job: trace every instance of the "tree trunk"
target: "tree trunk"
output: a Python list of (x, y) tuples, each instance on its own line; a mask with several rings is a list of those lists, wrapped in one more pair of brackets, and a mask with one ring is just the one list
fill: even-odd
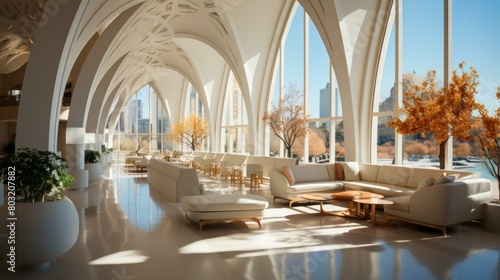
[(286, 147), (287, 155), (287, 157), (291, 158), (292, 156), (292, 147)]
[(440, 143), (439, 144), (439, 168), (441, 169), (445, 169), (445, 158), (446, 156), (445, 151), (447, 140)]

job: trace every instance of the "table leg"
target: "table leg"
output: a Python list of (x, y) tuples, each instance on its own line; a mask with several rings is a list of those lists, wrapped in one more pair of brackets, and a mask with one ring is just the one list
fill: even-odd
[[(376, 206), (377, 205), (374, 204), (370, 205), (371, 217), (371, 219), (370, 220), (372, 225), (376, 225), (377, 224), (376, 219)], [(367, 210), (366, 207), (368, 207), (368, 205), (365, 206), (365, 211)]]

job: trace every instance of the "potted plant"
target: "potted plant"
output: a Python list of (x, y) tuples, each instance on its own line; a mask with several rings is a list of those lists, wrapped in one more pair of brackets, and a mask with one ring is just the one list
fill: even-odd
[(101, 162), (104, 167), (112, 162), (112, 156), (113, 148), (108, 148), (103, 144), (101, 147)]
[(5, 240), (1, 242), (2, 250), (8, 258), (9, 268), (14, 264), (14, 270), (16, 265), (33, 266), (48, 265), (49, 261), (67, 252), (74, 244), (78, 238), (79, 226), (79, 219), (75, 206), (68, 198), (63, 195), (63, 191), (68, 190), (74, 178), (67, 171), (67, 163), (65, 159), (52, 152), (24, 148), (0, 160), (0, 174), (7, 189), (7, 201), (1, 209), (0, 214), (2, 221), (6, 221), (7, 225), (0, 228), (6, 234), (2, 236), (15, 236), (15, 242)]
[(84, 154), (85, 162), (84, 169), (89, 171), (89, 183), (91, 184), (95, 183), (101, 178), (102, 172), (102, 168), (100, 162), (99, 164), (99, 160), (101, 156), (100, 152), (92, 150), (85, 150)]

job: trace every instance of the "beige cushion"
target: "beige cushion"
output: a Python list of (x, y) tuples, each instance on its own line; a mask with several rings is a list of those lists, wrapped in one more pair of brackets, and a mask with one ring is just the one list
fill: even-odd
[(407, 196), (402, 196), (387, 198), (385, 199), (393, 202), (393, 204), (389, 205), (384, 205), (384, 209), (387, 213), (387, 209), (392, 209), (392, 210), (408, 212), (410, 211), (410, 197), (409, 195)]
[(345, 180), (350, 181), (355, 181), (360, 180), (359, 173), (359, 166), (357, 162), (343, 162)]
[(291, 185), (295, 184), (295, 180), (294, 175), (290, 167), (288, 166), (283, 166), (282, 168), (282, 172), (285, 176), (287, 179), (289, 183), (289, 185)]
[(363, 164), (359, 164), (359, 168), (360, 178), (362, 181), (375, 182), (377, 181), (378, 173), (379, 175), (380, 166), (381, 165), (361, 163)]
[(330, 181), (330, 176), (326, 164), (306, 164), (302, 165), (287, 166), (290, 170), (294, 179), (295, 184), (302, 182)]
[(419, 183), (417, 187), (417, 191), (430, 186), (434, 185), (435, 179), (433, 178), (423, 178)]
[(442, 176), (438, 178), (437, 178), (434, 183), (434, 185), (450, 183), (455, 181), (456, 177), (454, 176)]
[(194, 212), (215, 212), (238, 211), (245, 211), (262, 210), (268, 207), (268, 203), (265, 198), (257, 195), (247, 194), (231, 194), (227, 195), (213, 195), (209, 196), (207, 195), (185, 196), (181, 198), (181, 203), (185, 209)]
[(409, 167), (400, 166), (392, 165), (381, 165), (378, 177), (377, 182), (386, 184), (402, 186), (406, 187), (407, 185), (409, 174), (410, 176), (411, 168)]
[(327, 169), (330, 180), (332, 180), (332, 181), (336, 179), (335, 172), (335, 163), (329, 163), (327, 164), (326, 165)]

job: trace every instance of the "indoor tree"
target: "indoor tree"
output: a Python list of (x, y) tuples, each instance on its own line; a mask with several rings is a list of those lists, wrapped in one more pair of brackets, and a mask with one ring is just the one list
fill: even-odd
[(300, 88), (299, 90), (293, 83), (285, 88), (285, 94), (280, 100), (278, 106), (272, 104), (272, 110), (265, 112), (262, 120), (268, 124), (276, 136), (282, 141), (287, 152), (288, 157), (292, 157), (292, 148), (296, 140), (306, 135), (308, 132), (306, 124), (308, 121), (308, 116), (305, 115), (305, 110), (303, 104), (303, 92)]
[(456, 70), (453, 71), (451, 81), (447, 87), (439, 87), (436, 78), (436, 70), (429, 71), (424, 81), (420, 84), (408, 85), (404, 93), (403, 104), (404, 108), (402, 110), (405, 116), (401, 118), (396, 116), (394, 120), (388, 122), (388, 125), (394, 127), (398, 133), (405, 134), (415, 134), (420, 133), (423, 138), (432, 135), (439, 145), (439, 150), (440, 168), (445, 169), (445, 146), (450, 137), (454, 137), (460, 140), (471, 141), (472, 137), (470, 132), (473, 126), (472, 120), (474, 111), (481, 107), (475, 100), (479, 78), (477, 71), (470, 66), (469, 72), (465, 71), (465, 62), (459, 64), (460, 76)]
[[(480, 118), (474, 123), (472, 149), (475, 155), (481, 158), (482, 161), (488, 172), (500, 183), (500, 108), (498, 108), (491, 116), (485, 107), (481, 106), (479, 110), (480, 114)], [(500, 103), (500, 87), (497, 88), (496, 97)]]
[(173, 125), (170, 135), (171, 138), (174, 142), (186, 144), (194, 151), (202, 145), (204, 140), (208, 138), (209, 134), (208, 121), (195, 114), (191, 114), (190, 116)]

